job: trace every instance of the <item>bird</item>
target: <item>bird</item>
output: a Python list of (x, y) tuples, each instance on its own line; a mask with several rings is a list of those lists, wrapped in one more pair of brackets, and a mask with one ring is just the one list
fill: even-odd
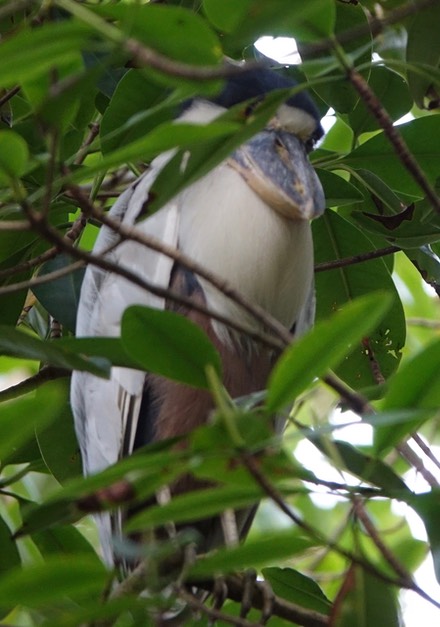
[[(156, 179), (174, 153), (161, 154), (154, 159), (145, 173), (122, 193), (109, 212), (110, 218), (174, 247), (239, 291), (248, 301), (261, 307), (298, 337), (313, 324), (314, 312), (313, 248), (311, 221), (323, 213), (325, 206), (323, 188), (307, 156), (323, 133), (319, 113), (309, 94), (303, 90), (287, 96), (265, 128), (236, 149), (216, 167), (180, 192), (155, 213), (145, 218), (141, 217)], [(142, 371), (113, 367), (109, 381), (78, 370), (72, 374), (71, 404), (85, 475), (91, 475), (111, 465), (146, 444), (184, 435), (207, 422), (215, 405), (209, 393)], [(225, 324), (150, 293), (117, 274), (90, 264), (87, 268), (81, 290), (77, 318), (76, 336), (119, 336), (122, 313), (133, 303), (175, 311), (196, 323), (205, 331), (221, 356), (223, 368), (223, 382), (232, 399), (264, 389), (274, 363), (274, 356), (255, 341), (231, 329)], [(169, 288), (223, 316), (262, 331), (262, 324), (206, 280), (167, 256), (131, 240), (124, 240), (108, 226), (102, 226), (93, 251), (163, 288)], [(258, 68), (235, 74), (227, 79), (220, 94), (211, 98), (199, 97), (182, 104), (177, 121), (208, 124), (236, 104), (260, 102), (274, 90), (294, 87), (297, 83), (274, 69)], [(111, 566), (117, 562), (114, 538), (121, 530), (115, 514), (101, 513), (96, 516), (104, 561)], [(226, 542), (225, 533), (216, 521), (210, 520), (198, 526), (204, 538), (201, 545), (205, 551)], [(256, 508), (245, 513), (237, 523), (237, 533), (242, 538), (246, 535)]]

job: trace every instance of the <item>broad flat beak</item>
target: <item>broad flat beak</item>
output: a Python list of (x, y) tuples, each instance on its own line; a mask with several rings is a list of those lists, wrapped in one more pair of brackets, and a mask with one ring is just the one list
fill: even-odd
[(322, 214), (325, 208), (325, 199), (321, 184), (315, 172), (308, 159), (303, 142), (296, 136), (280, 129), (270, 128), (261, 132), (234, 152), (228, 160), (229, 165), (238, 171), (248, 184), (267, 204), (287, 218), (297, 220), (310, 220)]

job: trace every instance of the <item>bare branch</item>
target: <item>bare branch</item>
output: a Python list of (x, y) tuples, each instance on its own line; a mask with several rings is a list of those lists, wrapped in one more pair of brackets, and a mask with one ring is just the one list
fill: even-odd
[(32, 229), (30, 222), (23, 220), (2, 220), (0, 223), (0, 231), (28, 231)]
[(375, 250), (344, 258), (321, 263), (315, 265), (315, 273), (331, 270), (356, 264), (398, 252), (401, 250), (397, 247), (391, 246), (384, 248)]
[(430, 183), (406, 143), (399, 131), (394, 125), (393, 121), (377, 97), (361, 74), (353, 67), (348, 63), (342, 51), (336, 49), (336, 53), (346, 72), (348, 78), (362, 99), (365, 105), (379, 123), (400, 161), (423, 191), (436, 212), (440, 214), (440, 199), (435, 190)]
[(17, 398), (36, 389), (48, 381), (70, 376), (70, 371), (65, 369), (52, 366), (43, 366), (37, 374), (19, 383), (4, 390), (0, 391), (0, 402), (1, 402)]

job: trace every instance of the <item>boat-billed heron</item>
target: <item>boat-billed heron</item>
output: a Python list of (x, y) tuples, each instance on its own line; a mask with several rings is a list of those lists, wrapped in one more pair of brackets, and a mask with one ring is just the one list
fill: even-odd
[[(306, 156), (322, 133), (317, 109), (307, 94), (302, 91), (286, 99), (265, 129), (234, 151), (214, 169), (178, 194), (159, 211), (143, 220), (138, 220), (156, 177), (170, 158), (170, 154), (157, 157), (146, 172), (123, 193), (110, 211), (110, 216), (126, 225), (136, 224), (137, 229), (177, 248), (213, 273), (224, 279), (251, 302), (259, 305), (298, 336), (313, 322), (314, 308), (313, 277), (313, 250), (310, 221), (324, 211), (324, 195), (318, 178)], [(85, 474), (96, 473), (146, 443), (185, 434), (206, 422), (214, 405), (208, 392), (185, 386), (145, 372), (114, 367), (109, 381), (84, 373), (73, 373), (71, 400)], [(121, 317), (128, 305), (139, 304), (178, 311), (201, 326), (219, 351), (223, 362), (224, 384), (233, 398), (264, 389), (274, 357), (247, 337), (240, 337), (227, 326), (152, 295), (118, 275), (91, 265), (87, 269), (82, 288), (77, 320), (77, 336), (118, 336)], [(114, 263), (125, 267), (162, 287), (168, 287), (226, 317), (257, 329), (262, 326), (233, 301), (206, 281), (164, 255), (133, 241), (119, 241), (120, 236), (103, 225), (94, 248), (95, 255), (105, 254)], [(233, 105), (252, 99), (262, 99), (273, 89), (293, 87), (294, 83), (273, 71), (261, 69), (237, 75), (228, 81), (221, 94), (213, 100), (195, 99), (182, 107), (180, 119), (196, 123), (208, 123)], [(110, 564), (114, 562), (113, 537), (117, 527), (111, 515), (97, 516), (104, 558)], [(204, 538), (203, 551), (222, 542), (218, 529), (207, 528), (206, 522), (198, 528)], [(238, 520), (238, 535), (245, 535), (254, 511)]]

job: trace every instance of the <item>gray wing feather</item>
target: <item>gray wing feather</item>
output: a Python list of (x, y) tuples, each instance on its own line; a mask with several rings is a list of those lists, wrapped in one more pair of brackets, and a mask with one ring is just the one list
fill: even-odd
[[(83, 372), (73, 372), (71, 391), (71, 401), (77, 435), (82, 454), (84, 471), (87, 475), (96, 472), (118, 461), (128, 428), (130, 432), (129, 449), (133, 446), (145, 377), (144, 372), (124, 368), (114, 367), (108, 381)], [(89, 265), (82, 286), (77, 318), (77, 336), (85, 337), (98, 336), (119, 336), (122, 313), (129, 305), (138, 304), (158, 308), (164, 308), (163, 300), (116, 274)], [(124, 267), (161, 287), (168, 287), (174, 260), (132, 241), (122, 241), (119, 245), (120, 236), (103, 225), (94, 248), (94, 255), (103, 255), (114, 263)], [(128, 225), (133, 225), (148, 197), (148, 192), (158, 173), (168, 159), (162, 159), (141, 179), (123, 193), (110, 211), (110, 215)], [(178, 243), (179, 209), (177, 203), (170, 203), (161, 210), (136, 226), (141, 231), (175, 247)], [(102, 514), (97, 519), (105, 558), (108, 563), (112, 563), (111, 538), (112, 532), (109, 514)], [(107, 253), (108, 248), (115, 245), (114, 249)]]

